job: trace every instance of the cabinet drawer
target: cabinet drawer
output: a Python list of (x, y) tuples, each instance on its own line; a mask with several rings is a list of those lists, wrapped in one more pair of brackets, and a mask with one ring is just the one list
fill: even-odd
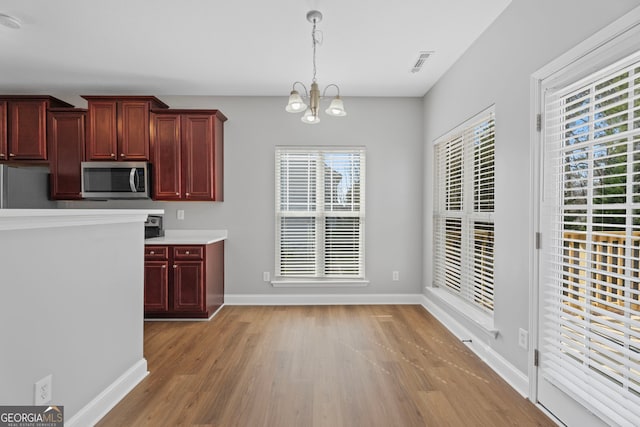
[(167, 246), (145, 246), (145, 260), (164, 260), (168, 259), (168, 255), (169, 251)]
[(203, 259), (203, 246), (177, 246), (173, 248), (173, 256), (175, 260), (199, 260)]

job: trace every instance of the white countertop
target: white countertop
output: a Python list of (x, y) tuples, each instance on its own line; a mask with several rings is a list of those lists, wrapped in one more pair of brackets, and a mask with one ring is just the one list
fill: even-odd
[(145, 221), (148, 215), (161, 215), (165, 211), (161, 209), (0, 209), (0, 231), (5, 230), (12, 230), (61, 227), (106, 224)]
[(227, 230), (165, 230), (165, 236), (153, 238), (145, 239), (145, 245), (169, 245), (192, 244), (209, 244), (228, 239), (227, 238)]

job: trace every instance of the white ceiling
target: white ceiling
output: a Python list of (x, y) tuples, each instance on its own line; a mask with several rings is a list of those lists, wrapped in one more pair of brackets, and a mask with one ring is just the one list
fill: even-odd
[[(422, 96), (508, 5), (511, 0), (229, 0), (1, 0), (0, 12), (19, 18), (23, 28), (15, 30), (0, 26), (0, 93), (48, 93), (260, 96), (287, 95), (296, 79), (309, 85), (312, 75), (311, 25), (306, 19), (307, 10), (318, 9), (325, 17), (318, 27), (325, 37), (317, 52), (317, 76), (321, 88), (330, 83), (339, 84), (342, 96)], [(409, 72), (420, 51), (436, 51), (418, 74)]]

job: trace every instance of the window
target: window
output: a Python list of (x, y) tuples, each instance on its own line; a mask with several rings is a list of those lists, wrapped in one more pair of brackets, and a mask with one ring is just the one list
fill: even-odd
[(276, 155), (276, 280), (304, 279), (319, 280), (343, 279), (364, 280), (365, 152), (363, 148), (338, 148), (322, 149), (303, 147), (277, 147)]
[(577, 400), (586, 404), (597, 414), (621, 425), (636, 425), (640, 415), (640, 76), (640, 51), (575, 83), (547, 90), (545, 97), (543, 217), (545, 221), (542, 259), (545, 266), (541, 276), (545, 324), (541, 370), (544, 378)]
[(435, 142), (434, 189), (434, 286), (442, 288), (487, 313), (493, 313), (494, 277), (494, 152), (495, 143), (493, 106)]

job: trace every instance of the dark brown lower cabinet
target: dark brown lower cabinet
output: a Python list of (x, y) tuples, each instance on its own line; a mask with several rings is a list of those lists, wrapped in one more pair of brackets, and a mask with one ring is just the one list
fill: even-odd
[(144, 301), (144, 308), (145, 314), (150, 313), (162, 313), (167, 312), (169, 308), (168, 301), (168, 282), (169, 262), (166, 260), (162, 261), (145, 261), (144, 272), (145, 278)]
[(146, 318), (208, 318), (224, 303), (224, 242), (220, 241), (211, 244), (203, 245), (170, 245), (166, 246), (146, 245), (145, 250), (145, 281), (144, 310)]

